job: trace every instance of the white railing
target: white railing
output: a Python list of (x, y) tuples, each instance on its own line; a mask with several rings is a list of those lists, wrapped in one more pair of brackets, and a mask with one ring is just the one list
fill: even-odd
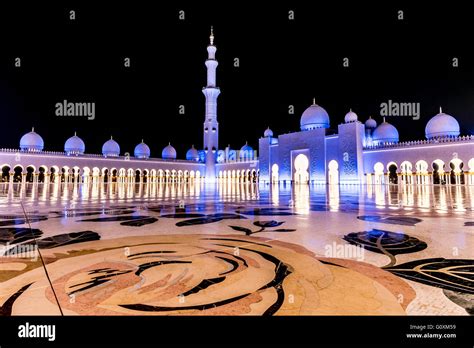
[(449, 137), (432, 139), (424, 140), (413, 141), (409, 141), (394, 143), (386, 143), (375, 145), (365, 146), (364, 149), (368, 150), (386, 148), (391, 148), (410, 147), (420, 145), (436, 144), (440, 144), (458, 142), (465, 142), (474, 141), (474, 134), (469, 136)]
[(23, 151), (18, 149), (0, 148), (0, 153), (15, 153), (27, 155), (37, 155), (39, 156), (44, 155), (63, 156), (61, 157), (73, 158), (77, 157), (84, 158), (91, 158), (96, 159), (100, 158), (103, 159), (112, 159), (121, 160), (128, 161), (126, 160), (141, 161), (145, 162), (149, 161), (156, 162), (154, 161), (175, 162), (180, 162), (184, 163), (197, 162), (195, 161), (180, 159), (173, 159), (151, 158), (138, 158), (131, 156), (110, 156), (106, 157), (100, 154), (73, 154), (69, 155), (65, 152), (53, 151)]

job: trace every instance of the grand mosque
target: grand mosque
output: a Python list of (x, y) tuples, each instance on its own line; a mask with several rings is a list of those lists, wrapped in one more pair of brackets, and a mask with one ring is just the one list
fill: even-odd
[(399, 143), (399, 131), (384, 119), (379, 125), (375, 119), (369, 118), (364, 123), (360, 122), (356, 113), (351, 110), (344, 116), (344, 123), (337, 125), (337, 133), (329, 131), (330, 117), (326, 110), (314, 101), (303, 113), (300, 120), (300, 131), (276, 135), (268, 127), (258, 141), (258, 152), (246, 143), (238, 151), (229, 147), (219, 149), (219, 126), (217, 116), (217, 101), (220, 91), (216, 83), (216, 71), (218, 64), (213, 34), (211, 29), (210, 43), (207, 47), (208, 57), (205, 63), (207, 70), (207, 83), (203, 91), (205, 98), (205, 116), (203, 128), (203, 149), (190, 148), (185, 155), (185, 159), (179, 159), (175, 148), (170, 144), (163, 149), (160, 158), (151, 157), (150, 149), (143, 141), (136, 146), (133, 154), (123, 153), (117, 141), (111, 137), (103, 145), (101, 154), (87, 154), (84, 141), (76, 134), (66, 140), (63, 151), (45, 151), (43, 138), (33, 130), (20, 139), (19, 149), (0, 149), (1, 182), (72, 182), (76, 183), (103, 182), (184, 182), (199, 180), (210, 183), (225, 180), (279, 184), (407, 184), (474, 185), (474, 134), (460, 135), (460, 125), (455, 118), (441, 110), (428, 121), (425, 130), (426, 139)]

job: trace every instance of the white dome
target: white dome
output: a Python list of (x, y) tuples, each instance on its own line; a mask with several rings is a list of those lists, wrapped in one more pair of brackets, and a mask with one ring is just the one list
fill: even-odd
[(381, 124), (374, 130), (372, 138), (374, 143), (376, 144), (391, 143), (398, 142), (399, 140), (399, 134), (397, 130), (394, 126), (389, 123), (385, 121), (385, 117), (384, 120), (382, 124)]
[(246, 142), (246, 144), (245, 145), (241, 147), (240, 151), (249, 151), (253, 152), (253, 148)]
[(245, 145), (241, 147), (239, 155), (240, 158), (253, 158), (253, 149), (246, 141), (246, 143)]
[(344, 119), (345, 121), (345, 123), (349, 123), (356, 122), (358, 119), (358, 117), (356, 113), (352, 112), (351, 108), (350, 111), (346, 114)]
[(164, 148), (162, 152), (162, 158), (165, 159), (176, 159), (177, 155), (176, 151), (174, 147), (170, 145), (170, 142), (169, 145)]
[(134, 156), (137, 158), (149, 158), (150, 156), (150, 149), (147, 144), (144, 143), (142, 139), (142, 142), (137, 145), (134, 150)]
[(325, 109), (318, 105), (313, 102), (313, 105), (307, 108), (303, 113), (300, 120), (300, 126), (301, 130), (310, 130), (318, 128), (329, 128), (330, 121), (329, 120), (329, 116)]
[(199, 161), (199, 154), (198, 150), (194, 148), (194, 145), (191, 146), (193, 147), (189, 149), (186, 154), (186, 159), (188, 160), (195, 161)]
[(369, 116), (369, 120), (368, 118), (365, 123), (365, 127), (371, 129), (375, 129), (377, 126), (377, 122)]
[(440, 113), (431, 118), (428, 122), (425, 128), (425, 135), (427, 139), (443, 137), (455, 137), (459, 136), (460, 132), (460, 127), (458, 122), (453, 116), (443, 113), (440, 107)]
[(269, 127), (265, 130), (264, 135), (264, 137), (273, 137), (273, 133), (271, 129)]
[(120, 147), (118, 143), (114, 140), (112, 138), (105, 142), (102, 148), (102, 154), (106, 157), (114, 157), (119, 156), (120, 152)]
[(24, 151), (42, 151), (44, 147), (44, 142), (41, 136), (34, 131), (34, 128), (32, 128), (32, 131), (22, 136), (20, 140), (20, 149)]
[(79, 137), (78, 137), (75, 132), (74, 136), (70, 137), (65, 143), (64, 147), (64, 151), (69, 155), (74, 154), (84, 154), (85, 150), (85, 144), (83, 140)]

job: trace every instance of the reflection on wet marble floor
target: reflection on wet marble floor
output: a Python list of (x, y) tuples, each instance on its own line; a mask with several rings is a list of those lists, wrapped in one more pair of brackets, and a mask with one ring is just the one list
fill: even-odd
[(269, 186), (223, 182), (212, 188), (201, 183), (175, 184), (102, 184), (86, 185), (0, 184), (0, 315), (89, 315), (442, 315), (466, 315), (474, 313), (474, 186), (424, 187), (418, 186)]

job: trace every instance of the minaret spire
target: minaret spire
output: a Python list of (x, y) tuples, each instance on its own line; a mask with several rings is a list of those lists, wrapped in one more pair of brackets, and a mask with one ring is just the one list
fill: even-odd
[(210, 41), (210, 45), (213, 45), (214, 40), (213, 27), (212, 25), (211, 28)]
[(217, 110), (217, 99), (220, 93), (220, 89), (216, 85), (216, 71), (218, 64), (215, 56), (217, 48), (214, 45), (214, 33), (213, 28), (211, 25), (210, 43), (207, 47), (208, 57), (205, 63), (207, 70), (207, 84), (203, 91), (206, 99), (205, 106), (204, 135), (204, 151), (206, 151), (206, 171), (205, 178), (207, 182), (215, 182), (216, 176), (216, 171), (215, 167), (216, 159), (216, 153), (218, 149), (218, 133)]

